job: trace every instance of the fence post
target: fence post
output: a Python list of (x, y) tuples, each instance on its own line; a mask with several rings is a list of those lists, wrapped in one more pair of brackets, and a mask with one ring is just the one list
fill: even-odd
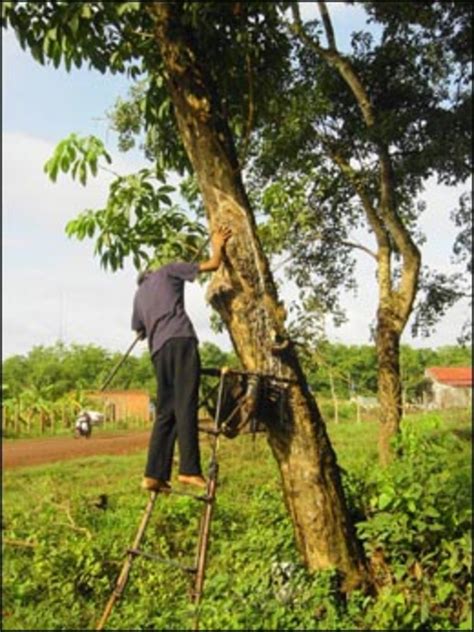
[(334, 415), (334, 421), (337, 425), (339, 423), (339, 419), (338, 402), (336, 394), (334, 385), (334, 381), (332, 371), (329, 371), (329, 375), (331, 392), (333, 401)]
[(20, 429), (20, 407), (21, 405), (19, 400), (15, 409), (14, 430), (15, 434), (18, 434)]

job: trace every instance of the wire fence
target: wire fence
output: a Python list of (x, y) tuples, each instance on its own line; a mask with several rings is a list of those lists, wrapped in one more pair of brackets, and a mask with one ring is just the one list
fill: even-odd
[[(2, 438), (13, 438), (62, 435), (73, 434), (75, 430), (76, 420), (83, 407), (77, 404), (65, 404), (39, 408), (35, 406), (25, 406), (18, 402), (2, 403)], [(121, 415), (115, 416), (104, 414), (103, 421), (96, 426), (94, 430), (144, 429), (150, 427), (152, 419), (151, 415), (145, 416), (139, 416), (125, 412)]]

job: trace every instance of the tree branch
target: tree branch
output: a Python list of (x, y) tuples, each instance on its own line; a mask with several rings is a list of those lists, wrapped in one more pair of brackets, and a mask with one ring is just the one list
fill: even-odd
[[(291, 7), (293, 15), (294, 22), (290, 27), (293, 31), (303, 42), (326, 60), (328, 64), (336, 68), (346, 82), (353, 93), (356, 99), (367, 127), (372, 128), (375, 124), (375, 117), (369, 97), (363, 85), (354, 70), (350, 62), (344, 57), (340, 53), (336, 48), (327, 49), (321, 46), (307, 34), (302, 23), (298, 5), (298, 3), (292, 3)], [(335, 47), (334, 37), (332, 42)]]
[[(370, 224), (375, 231), (379, 247), (383, 246), (384, 258), (383, 271), (379, 268), (379, 283), (384, 278), (385, 291), (391, 291), (388, 277), (390, 270), (389, 262), (391, 250), (387, 232), (391, 235), (404, 260), (399, 296), (403, 304), (401, 308), (402, 319), (408, 316), (415, 295), (421, 257), (419, 251), (395, 209), (393, 171), (388, 149), (385, 143), (376, 136), (371, 139), (376, 146), (380, 164), (380, 205), (377, 213), (374, 209), (348, 162), (338, 152), (333, 152), (334, 159), (353, 184), (363, 203)], [(329, 64), (337, 70), (352, 92), (362, 114), (363, 119), (368, 129), (373, 131), (376, 121), (375, 113), (368, 94), (351, 63), (336, 49), (334, 36), (331, 40), (331, 25), (327, 9), (323, 2), (318, 2), (330, 47), (329, 49), (321, 47), (318, 42), (312, 39), (304, 29), (297, 2), (291, 5), (294, 22), (290, 27), (297, 36)]]
[(361, 244), (354, 242), (344, 241), (340, 241), (341, 244), (355, 249), (359, 249), (365, 252), (378, 262), (378, 258), (377, 254), (367, 247)]
[(105, 167), (101, 165), (98, 165), (98, 168), (102, 171), (104, 171), (113, 175), (118, 178), (121, 178), (122, 176), (122, 175), (115, 171), (109, 168)]
[(367, 192), (361, 182), (361, 175), (352, 167), (347, 159), (332, 145), (324, 139), (320, 138), (321, 141), (325, 146), (334, 161), (339, 167), (341, 171), (351, 184), (361, 200), (370, 225), (376, 235), (377, 241), (379, 247), (389, 246), (389, 240), (386, 230), (373, 205)]
[(317, 3), (321, 15), (325, 30), (328, 43), (329, 49), (333, 50), (337, 49), (336, 41), (331, 19), (328, 11), (326, 2), (322, 1), (318, 1)]
[(361, 199), (369, 224), (374, 231), (377, 240), (378, 250), (376, 257), (377, 263), (377, 273), (380, 296), (381, 301), (389, 300), (392, 294), (391, 254), (392, 250), (388, 233), (385, 225), (379, 216), (360, 180), (360, 175), (349, 163), (342, 154), (329, 144), (328, 150), (333, 159), (350, 182)]

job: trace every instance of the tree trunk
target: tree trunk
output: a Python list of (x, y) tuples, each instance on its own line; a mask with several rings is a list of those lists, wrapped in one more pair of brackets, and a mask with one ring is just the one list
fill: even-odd
[(392, 440), (398, 434), (402, 415), (401, 379), (400, 372), (400, 333), (393, 323), (389, 315), (380, 309), (377, 323), (376, 342), (378, 365), (378, 391), (380, 407), (380, 424), (378, 449), (381, 465), (387, 465), (393, 458)]
[(168, 86), (182, 140), (198, 179), (211, 229), (219, 225), (229, 225), (234, 233), (226, 249), (226, 260), (209, 284), (208, 299), (226, 324), (236, 351), (246, 370), (275, 374), (291, 380), (285, 414), (287, 423), (285, 427), (269, 425), (269, 442), (280, 469), (285, 501), (294, 526), (297, 545), (308, 568), (314, 570), (336, 568), (343, 574), (346, 591), (369, 580), (362, 549), (356, 538), (343, 493), (338, 465), (317, 405), (309, 390), (294, 349), (288, 340), (284, 324), (286, 313), (278, 298), (273, 279), (256, 233), (255, 221), (243, 184), (232, 137), (210, 80), (200, 63), (198, 51), (189, 32), (184, 30), (179, 19), (180, 6), (170, 2), (149, 5), (156, 23), (156, 38), (166, 70)]

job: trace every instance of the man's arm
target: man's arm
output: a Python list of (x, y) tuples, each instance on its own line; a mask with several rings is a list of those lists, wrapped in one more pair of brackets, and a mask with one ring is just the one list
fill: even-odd
[(231, 237), (232, 233), (229, 228), (220, 228), (214, 232), (211, 239), (212, 249), (212, 254), (210, 259), (199, 264), (199, 272), (211, 272), (217, 270), (222, 260), (222, 256), (226, 242)]
[(146, 339), (146, 329), (138, 309), (137, 300), (137, 296), (135, 295), (134, 303), (133, 308), (131, 328), (139, 335), (141, 340)]

